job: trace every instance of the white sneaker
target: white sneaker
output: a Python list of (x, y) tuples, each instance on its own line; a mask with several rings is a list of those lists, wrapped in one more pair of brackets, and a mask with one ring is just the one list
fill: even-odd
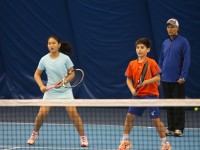
[(86, 136), (82, 136), (80, 139), (81, 145), (81, 147), (88, 147), (88, 141)]
[(174, 136), (174, 131), (171, 131), (168, 129), (165, 130), (166, 136)]
[(33, 145), (38, 137), (39, 136), (39, 132), (33, 131), (30, 137), (27, 142), (27, 144)]
[(184, 135), (183, 134), (181, 130), (175, 130), (174, 136), (176, 137), (180, 137)]
[(160, 147), (160, 150), (172, 150), (172, 148), (169, 142), (168, 141), (164, 142)]
[(118, 149), (119, 150), (131, 150), (129, 149), (133, 146), (132, 145), (129, 139), (124, 139), (126, 140), (121, 140), (121, 143)]

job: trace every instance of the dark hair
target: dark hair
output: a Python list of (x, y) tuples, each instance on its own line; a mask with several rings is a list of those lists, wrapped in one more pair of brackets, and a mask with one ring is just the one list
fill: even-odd
[(48, 37), (48, 41), (50, 38), (54, 38), (58, 43), (61, 43), (60, 39), (58, 39), (60, 38), (54, 35), (52, 35)]
[(48, 37), (48, 41), (50, 38), (54, 38), (58, 43), (61, 43), (61, 45), (59, 49), (59, 53), (60, 52), (64, 54), (69, 56), (70, 54), (71, 56), (72, 51), (72, 47), (69, 42), (61, 42), (59, 38), (57, 36), (53, 35), (52, 35)]
[(64, 54), (69, 56), (70, 54), (71, 56), (72, 51), (72, 47), (69, 42), (61, 42), (61, 45), (59, 51)]
[(151, 41), (147, 38), (142, 38), (138, 39), (135, 43), (135, 47), (136, 46), (139, 44), (143, 44), (148, 48), (152, 47), (151, 46)]

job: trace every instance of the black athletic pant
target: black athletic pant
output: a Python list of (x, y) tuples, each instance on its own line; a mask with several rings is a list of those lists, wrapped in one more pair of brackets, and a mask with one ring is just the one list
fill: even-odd
[[(167, 115), (168, 129), (172, 131), (173, 131), (177, 129), (182, 131), (183, 133), (185, 126), (185, 112), (184, 107), (168, 107), (166, 108), (167, 112)], [(185, 97), (185, 84), (181, 84), (174, 82), (163, 82), (162, 80), (162, 88), (164, 96), (164, 98), (173, 99), (184, 99)]]

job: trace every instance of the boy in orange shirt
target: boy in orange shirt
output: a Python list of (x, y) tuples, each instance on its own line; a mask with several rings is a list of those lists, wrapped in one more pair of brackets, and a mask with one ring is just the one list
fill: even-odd
[[(130, 62), (126, 71), (125, 74), (127, 77), (127, 85), (130, 90), (132, 94), (134, 99), (158, 99), (159, 95), (158, 88), (158, 84), (160, 81), (160, 76), (161, 70), (155, 60), (151, 59), (147, 57), (148, 52), (150, 52), (151, 43), (149, 39), (145, 38), (142, 38), (137, 40), (135, 44), (136, 48), (136, 52), (139, 58)], [(170, 143), (166, 140), (166, 136), (164, 126), (161, 120), (160, 119), (160, 112), (158, 107), (129, 107), (124, 126), (124, 132), (119, 149), (120, 150), (129, 150), (132, 146), (131, 142), (130, 144), (129, 137), (130, 133), (133, 126), (133, 121), (136, 116), (141, 116), (143, 113), (145, 109), (147, 109), (149, 114), (152, 121), (156, 127), (161, 140), (161, 143), (160, 150), (171, 150), (171, 148)], [(148, 61), (148, 66), (146, 74), (143, 82), (139, 86), (138, 83), (139, 79), (142, 72), (142, 69), (146, 61)]]

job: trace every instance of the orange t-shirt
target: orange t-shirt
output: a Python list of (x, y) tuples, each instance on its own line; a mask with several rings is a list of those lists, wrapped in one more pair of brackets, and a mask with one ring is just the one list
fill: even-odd
[[(157, 75), (161, 73), (161, 69), (160, 68), (156, 62), (156, 61), (147, 57), (146, 58), (143, 62), (139, 63), (138, 64), (138, 60), (134, 60), (130, 62), (125, 73), (126, 76), (133, 79), (133, 84), (134, 88), (136, 88), (138, 84), (138, 82), (140, 78), (141, 73), (145, 62), (148, 61), (148, 67), (145, 78), (143, 79), (146, 80), (152, 78)], [(144, 86), (139, 87), (137, 92), (138, 92), (137, 96), (145, 96), (152, 95), (159, 96), (158, 88), (158, 84), (155, 82), (153, 83), (144, 85)]]

